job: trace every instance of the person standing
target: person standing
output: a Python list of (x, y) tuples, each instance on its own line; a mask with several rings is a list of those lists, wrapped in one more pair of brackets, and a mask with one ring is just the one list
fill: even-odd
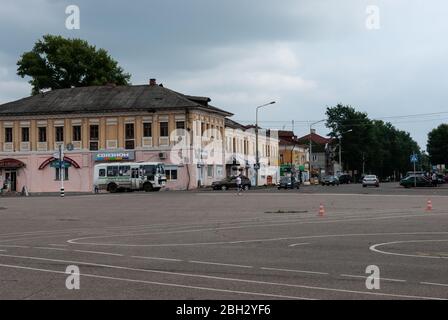
[(241, 186), (242, 182), (241, 175), (238, 175), (236, 178), (237, 194), (238, 195), (240, 195), (241, 191)]
[(435, 188), (436, 187), (438, 186), (437, 175), (435, 172), (433, 172), (432, 177), (432, 184)]

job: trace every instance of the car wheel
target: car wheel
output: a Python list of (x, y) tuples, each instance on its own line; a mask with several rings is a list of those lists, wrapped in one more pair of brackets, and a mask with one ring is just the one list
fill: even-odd
[(149, 183), (145, 183), (143, 186), (143, 190), (146, 192), (151, 192), (153, 191), (153, 187), (151, 183), (147, 182)]
[(227, 189), (227, 187), (225, 186), (221, 186), (221, 190), (226, 191)]
[(365, 188), (368, 186), (364, 185), (362, 186)]
[(117, 185), (115, 183), (111, 183), (107, 186), (109, 187), (107, 188), (109, 192), (114, 193), (116, 193), (118, 189)]
[(245, 185), (244, 188), (245, 191), (247, 191), (251, 188), (250, 187), (249, 185)]

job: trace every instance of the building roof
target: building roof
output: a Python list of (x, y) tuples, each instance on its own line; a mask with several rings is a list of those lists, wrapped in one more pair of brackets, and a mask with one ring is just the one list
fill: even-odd
[(234, 129), (239, 129), (244, 131), (248, 128), (247, 127), (235, 121), (228, 118), (226, 118), (225, 121), (225, 127), (228, 127)]
[(324, 145), (328, 143), (330, 143), (334, 140), (331, 138), (327, 138), (319, 135), (315, 133), (313, 133), (304, 136), (297, 139), (299, 143), (308, 144), (309, 144), (310, 139), (310, 135), (311, 135), (311, 141), (319, 145)]
[(145, 111), (152, 112), (162, 109), (182, 109), (186, 108), (197, 109), (218, 113), (224, 116), (231, 116), (233, 114), (208, 104), (211, 98), (185, 95), (163, 87), (158, 85), (146, 85), (124, 86), (107, 85), (103, 86), (80, 87), (64, 89), (59, 89), (50, 91), (0, 105), (0, 116), (29, 115), (36, 115), (82, 113), (113, 112)]

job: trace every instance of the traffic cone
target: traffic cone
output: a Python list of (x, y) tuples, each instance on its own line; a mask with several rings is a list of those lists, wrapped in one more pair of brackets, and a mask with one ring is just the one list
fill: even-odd
[(433, 207), (432, 205), (432, 201), (429, 199), (428, 198), (426, 211), (432, 211)]
[(324, 204), (320, 204), (319, 211), (319, 216), (322, 217), (325, 215), (325, 209), (323, 205)]

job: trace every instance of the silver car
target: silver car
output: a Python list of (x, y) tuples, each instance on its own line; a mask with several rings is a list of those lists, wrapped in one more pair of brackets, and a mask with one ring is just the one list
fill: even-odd
[(379, 187), (379, 180), (377, 176), (375, 175), (367, 175), (363, 178), (362, 183), (363, 187), (372, 186)]

